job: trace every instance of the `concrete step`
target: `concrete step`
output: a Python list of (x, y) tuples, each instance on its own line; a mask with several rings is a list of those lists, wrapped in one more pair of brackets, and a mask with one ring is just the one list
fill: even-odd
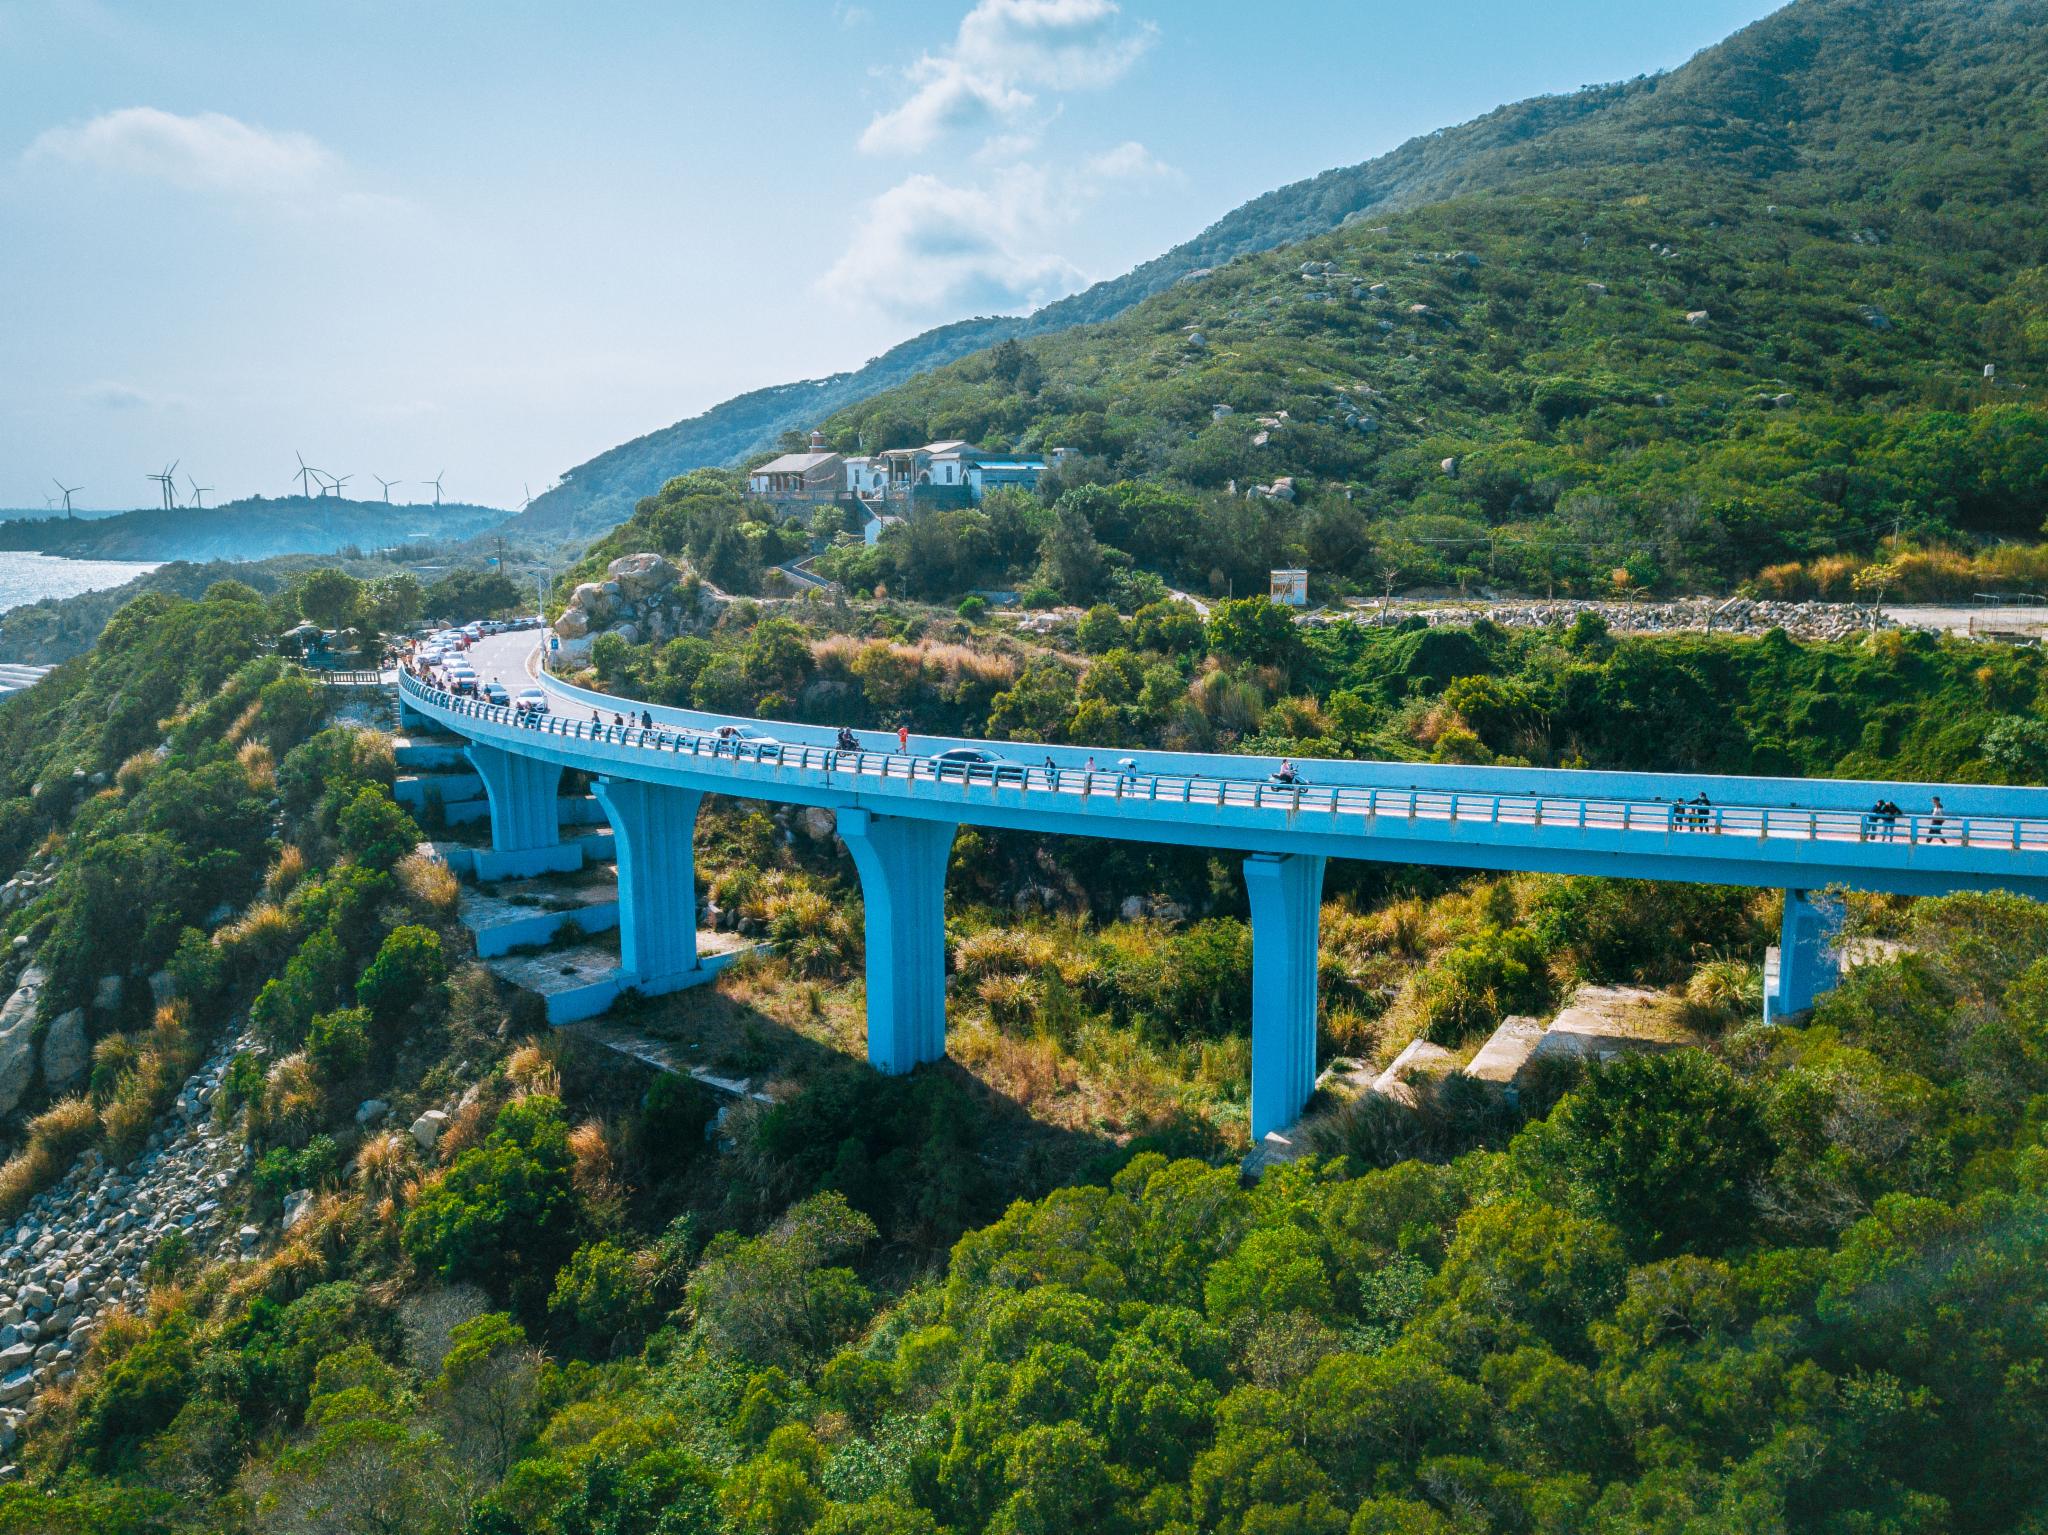
[(544, 946), (556, 941), (571, 924), (580, 936), (616, 930), (620, 920), (615, 883), (602, 877), (572, 885), (559, 879), (503, 881), (490, 886), (467, 886), (462, 893), (460, 918), (472, 933), (479, 958), (504, 956), (515, 949)]
[(486, 962), (493, 973), (512, 984), (542, 997), (550, 1024), (572, 1023), (599, 1016), (629, 991), (645, 996), (663, 995), (703, 984), (745, 954), (763, 946), (731, 935), (699, 930), (699, 963), (694, 969), (663, 977), (628, 977), (620, 967), (618, 955), (607, 948), (591, 945), (549, 950), (539, 954), (497, 958)]
[(1522, 1074), (1543, 1039), (1548, 1027), (1544, 1020), (1527, 1016), (1506, 1017), (1463, 1070), (1466, 1076), (1501, 1089), (1511, 1100), (1518, 1091)]
[(444, 804), (475, 799), (483, 796), (484, 789), (481, 777), (472, 771), (449, 771), (398, 775), (394, 785), (393, 797), (400, 805), (410, 809), (423, 809), (430, 800), (437, 800)]

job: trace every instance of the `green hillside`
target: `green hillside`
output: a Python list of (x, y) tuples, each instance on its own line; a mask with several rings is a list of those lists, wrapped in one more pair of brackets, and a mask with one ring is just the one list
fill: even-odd
[(508, 528), (539, 536), (586, 536), (626, 517), (638, 499), (692, 468), (731, 463), (772, 444), (778, 436), (1010, 337), (1038, 336), (1110, 319), (1188, 277), (1244, 255), (1329, 231), (1366, 212), (1408, 206), (1453, 194), (1489, 173), (1485, 170), (1559, 129), (1615, 109), (1650, 87), (1638, 81), (1510, 104), (1469, 123), (1414, 139), (1387, 154), (1276, 189), (1228, 213), (1192, 239), (1128, 271), (1024, 316), (986, 316), (936, 328), (902, 343), (854, 371), (749, 392), (686, 420), (622, 444), (570, 470)]
[(1536, 589), (1606, 582), (1620, 566), (1639, 584), (1724, 582), (1783, 559), (1870, 548), (1882, 533), (1967, 542), (2036, 536), (2048, 511), (2048, 244), (2039, 213), (2048, 146), (2048, 8), (2034, 0), (1808, 0), (1754, 26), (1670, 75), (1606, 93), (1599, 107), (1469, 155), (1438, 179), (1458, 194), (1247, 258), (1154, 296), (1117, 319), (957, 362), (843, 411), (825, 424), (835, 445), (959, 436), (996, 447), (1077, 449), (1065, 482), (1157, 478), (1209, 499), (1294, 476), (1295, 502), (1256, 501), (1239, 517), (1193, 503), (1103, 534), (1140, 562), (1192, 582), (1239, 573), (1217, 554), (1219, 520), (1247, 569), (1294, 560), (1353, 582), (1479, 579)]

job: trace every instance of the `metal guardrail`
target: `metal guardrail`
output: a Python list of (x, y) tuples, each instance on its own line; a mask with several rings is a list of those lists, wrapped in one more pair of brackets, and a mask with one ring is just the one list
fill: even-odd
[(379, 686), (388, 685), (392, 674), (387, 670), (367, 670), (337, 671), (302, 666), (300, 670), (305, 675), (330, 686)]
[(1347, 817), (1672, 835), (2048, 852), (2048, 819), (1914, 815), (1882, 817), (1866, 812), (1746, 806), (1701, 806), (1680, 802), (1465, 793), (1445, 790), (1387, 789), (1015, 765), (950, 767), (919, 756), (771, 742), (732, 742), (709, 733), (634, 724), (607, 724), (483, 703), (447, 693), (402, 673), (401, 688), (445, 712), (570, 739), (630, 746), (655, 753), (795, 767), (867, 778), (987, 785), (990, 789), (1167, 804), (1280, 810), (1291, 816)]

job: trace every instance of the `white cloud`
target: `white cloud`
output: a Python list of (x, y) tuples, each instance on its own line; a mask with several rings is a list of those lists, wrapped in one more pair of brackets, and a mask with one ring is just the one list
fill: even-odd
[(954, 185), (927, 174), (913, 175), (871, 203), (857, 239), (819, 283), (826, 296), (850, 308), (877, 307), (901, 319), (1005, 312), (1039, 305), (1078, 287), (1083, 274), (1063, 258), (1044, 248), (1049, 223), (1055, 222), (1042, 177), (1020, 167), (987, 187)]
[(1145, 145), (1136, 141), (1127, 141), (1112, 148), (1090, 156), (1084, 163), (1084, 173), (1100, 181), (1121, 181), (1175, 178), (1181, 173), (1155, 157)]
[(172, 402), (163, 400), (138, 387), (115, 381), (108, 381), (91, 385), (80, 391), (80, 397), (86, 403), (99, 409), (117, 412), (134, 411), (152, 408)]
[(307, 192), (334, 174), (340, 163), (320, 142), (303, 133), (271, 131), (213, 111), (184, 116), (152, 107), (130, 107), (105, 113), (81, 124), (48, 129), (31, 142), (23, 157), (26, 162), (53, 162), (166, 182), (185, 189), (259, 196), (282, 196)]
[(941, 51), (924, 55), (907, 73), (915, 88), (903, 103), (874, 117), (859, 139), (859, 148), (870, 153), (918, 153), (948, 134), (991, 129), (1013, 120), (1035, 105), (1040, 91), (1066, 92), (1104, 88), (1122, 78), (1153, 41), (1153, 27), (1123, 28), (1115, 0), (980, 0), (963, 19), (953, 42)]

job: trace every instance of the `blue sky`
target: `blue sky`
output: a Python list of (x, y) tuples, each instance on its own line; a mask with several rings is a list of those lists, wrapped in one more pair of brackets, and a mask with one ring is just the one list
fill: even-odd
[(443, 469), (447, 495), (509, 505), (587, 456), (752, 387), (849, 368), (934, 322), (1043, 302), (1153, 256), (1251, 196), (1519, 98), (1666, 68), (1776, 7), (1767, 0), (1434, 0), (1304, 0), (1258, 8), (1233, 0), (750, 0), (746, 4), (376, 0), (326, 4), (0, 0), (0, 506), (40, 507), (54, 475), (85, 486), (81, 506), (139, 506), (156, 494), (141, 477), (177, 457), (216, 495), (286, 492), (296, 450), (375, 495), (374, 475), (401, 480), (397, 500)]

